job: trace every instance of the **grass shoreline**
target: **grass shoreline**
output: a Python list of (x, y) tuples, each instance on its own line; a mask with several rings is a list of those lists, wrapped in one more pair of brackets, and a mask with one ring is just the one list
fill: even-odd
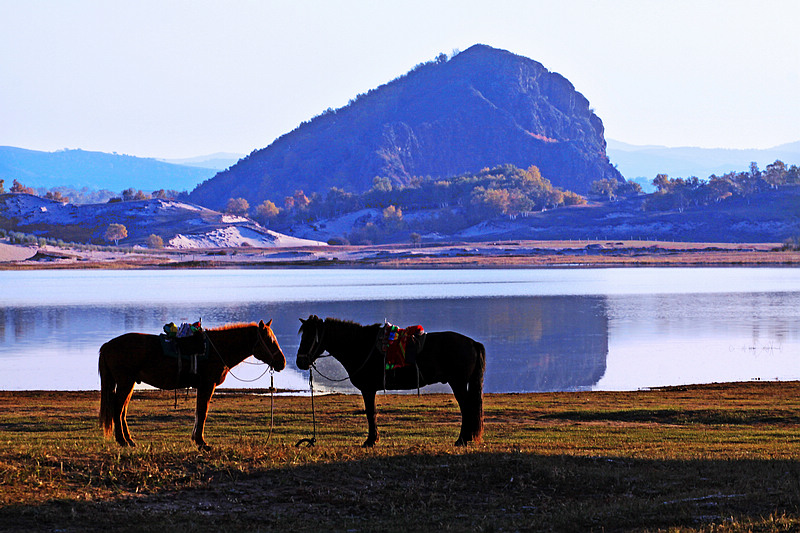
[(321, 531), (508, 531), (531, 530), (574, 531), (800, 531), (800, 382), (751, 382), (690, 386), (626, 392), (581, 392), (485, 395), (485, 441), (460, 450), (452, 446), (458, 432), (458, 410), (450, 394), (382, 395), (378, 399), (381, 442), (371, 451), (359, 447), (367, 431), (359, 395), (335, 395), (316, 397), (317, 446), (296, 448), (296, 441), (311, 436), (310, 399), (296, 396), (274, 398), (274, 429), (270, 432), (270, 396), (229, 390), (213, 399), (205, 437), (215, 449), (201, 454), (189, 443), (195, 398), (182, 392), (176, 398), (170, 391), (136, 391), (128, 418), (137, 448), (124, 450), (103, 439), (97, 424), (98, 392), (0, 391), (0, 530), (63, 531), (164, 531)]

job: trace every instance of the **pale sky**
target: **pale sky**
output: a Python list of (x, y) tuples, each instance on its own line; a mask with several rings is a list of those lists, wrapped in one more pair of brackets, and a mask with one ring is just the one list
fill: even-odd
[(606, 126), (606, 137), (633, 144), (738, 148), (765, 148), (800, 140), (800, 0), (492, 0), (417, 1), (345, 0), (225, 1), (0, 0), (0, 145), (48, 151), (70, 148), (163, 158), (181, 158), (220, 152), (250, 153), (330, 107), (339, 108), (356, 96), (407, 72), (417, 64), (480, 43), (528, 57), (567, 77), (591, 104)]

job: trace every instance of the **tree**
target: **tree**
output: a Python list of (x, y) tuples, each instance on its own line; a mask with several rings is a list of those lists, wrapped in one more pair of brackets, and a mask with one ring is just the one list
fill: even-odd
[(64, 197), (60, 191), (49, 191), (45, 194), (45, 198), (58, 202), (65, 203), (69, 202), (69, 197)]
[(582, 196), (578, 194), (571, 191), (565, 191), (563, 195), (563, 204), (567, 206), (576, 205), (584, 205), (587, 203), (586, 199)]
[(21, 184), (18, 180), (14, 179), (12, 185), (10, 192), (20, 194), (26, 194), (35, 195), (36, 193), (34, 189), (30, 187), (27, 187)]
[(386, 177), (379, 177), (377, 176), (373, 178), (373, 185), (370, 191), (381, 192), (391, 192), (393, 188), (392, 183), (390, 178)]
[(354, 210), (355, 206), (354, 195), (334, 186), (330, 188), (326, 195), (324, 205), (328, 215), (333, 216), (346, 212), (350, 209)]
[(592, 182), (590, 189), (590, 193), (605, 197), (610, 201), (614, 200), (616, 196), (616, 192), (621, 184), (616, 180), (605, 178), (603, 179)]
[(785, 163), (777, 159), (774, 163), (767, 165), (767, 166), (763, 174), (763, 178), (771, 188), (776, 188), (786, 182), (787, 169)]
[(147, 244), (149, 248), (154, 249), (160, 249), (164, 247), (163, 239), (159, 235), (151, 234), (147, 240)]
[(118, 245), (118, 241), (127, 237), (128, 235), (127, 229), (123, 224), (111, 223), (107, 228), (104, 235), (105, 240), (110, 241), (114, 241), (115, 245)]
[(228, 200), (226, 207), (226, 213), (238, 215), (246, 215), (249, 209), (249, 204), (246, 199), (242, 198), (232, 198)]
[(260, 220), (265, 222), (274, 218), (277, 217), (281, 210), (270, 200), (266, 200), (256, 207), (256, 218)]
[(168, 189), (170, 190), (160, 189), (152, 192), (152, 198), (167, 200), (172, 200), (177, 198), (181, 194), (179, 191)]
[(393, 205), (391, 205), (383, 210), (383, 223), (385, 228), (391, 231), (395, 231), (401, 228), (403, 224), (403, 214), (401, 209)]
[(476, 187), (473, 192), (472, 202), (478, 206), (488, 208), (489, 211), (499, 214), (507, 214), (511, 201), (510, 195), (508, 190), (491, 188), (487, 189), (483, 187)]
[(671, 181), (667, 174), (658, 174), (652, 183), (656, 188), (659, 193), (666, 193), (670, 192)]
[(295, 209), (302, 210), (307, 208), (312, 201), (304, 194), (303, 190), (296, 190), (293, 196), (293, 206)]
[(0, 179), (0, 194), (4, 194), (5, 193), (4, 186), (4, 180), (2, 179)]

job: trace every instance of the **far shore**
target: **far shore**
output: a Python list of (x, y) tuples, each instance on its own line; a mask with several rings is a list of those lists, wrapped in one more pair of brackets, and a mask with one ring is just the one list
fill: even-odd
[(800, 251), (784, 251), (779, 243), (709, 243), (646, 241), (582, 240), (538, 241), (516, 240), (485, 242), (444, 242), (440, 243), (257, 248), (249, 247), (205, 249), (175, 249), (117, 248), (110, 251), (93, 251), (74, 248), (16, 246), (0, 242), (0, 270), (65, 269), (215, 268), (334, 267), (365, 268), (508, 268), (649, 266), (668, 267), (727, 266), (800, 266)]

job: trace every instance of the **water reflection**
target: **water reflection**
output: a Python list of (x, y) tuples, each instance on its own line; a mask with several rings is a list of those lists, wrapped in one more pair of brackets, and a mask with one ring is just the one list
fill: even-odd
[[(186, 273), (187, 284), (173, 272), (100, 273), (96, 278), (86, 272), (0, 272), (0, 390), (50, 389), (73, 390), (100, 388), (96, 368), (100, 344), (127, 331), (159, 333), (164, 323), (202, 320), (207, 327), (236, 322), (274, 319), (273, 327), (290, 365), (275, 377), (276, 387), (298, 389), (307, 388), (307, 373), (295, 369), (299, 319), (315, 313), (370, 324), (387, 320), (401, 326), (420, 324), (430, 331), (456, 330), (485, 344), (487, 352), (486, 392), (512, 392), (593, 389), (626, 390), (652, 386), (758, 379), (800, 380), (800, 272), (796, 269), (619, 269), (583, 270), (417, 271), (211, 271)], [(264, 367), (241, 365), (232, 373), (244, 380), (260, 376)], [(327, 359), (320, 368), (333, 378), (346, 377), (337, 362)], [(266, 387), (269, 379), (250, 384), (230, 377), (225, 387)], [(681, 289), (665, 288), (665, 278)], [(346, 385), (328, 382), (329, 388), (340, 389)]]
[[(273, 327), (289, 363), (286, 371), (275, 375), (276, 386), (287, 388), (306, 388), (306, 374), (298, 371), (293, 363), (298, 343), (299, 318), (313, 314), (347, 319), (368, 325), (385, 320), (403, 326), (421, 323), (429, 331), (456, 330), (483, 342), (487, 351), (486, 392), (568, 390), (591, 387), (604, 374), (608, 349), (608, 321), (604, 299), (599, 297), (517, 297), (513, 298), (473, 298), (438, 300), (398, 300), (358, 302), (322, 302), (195, 306), (99, 306), (13, 307), (0, 310), (0, 357), (7, 371), (0, 378), (0, 389), (98, 389), (96, 371), (97, 351), (102, 343), (126, 331), (158, 333), (165, 322), (194, 321), (201, 317), (207, 327), (233, 322), (274, 318)], [(324, 373), (335, 378), (345, 377), (342, 368), (330, 359), (320, 365)], [(261, 372), (242, 366), (233, 371), (244, 380)], [(334, 390), (351, 390), (348, 383), (336, 383), (320, 379), (321, 383)], [(224, 385), (234, 387), (251, 386), (230, 378)]]

